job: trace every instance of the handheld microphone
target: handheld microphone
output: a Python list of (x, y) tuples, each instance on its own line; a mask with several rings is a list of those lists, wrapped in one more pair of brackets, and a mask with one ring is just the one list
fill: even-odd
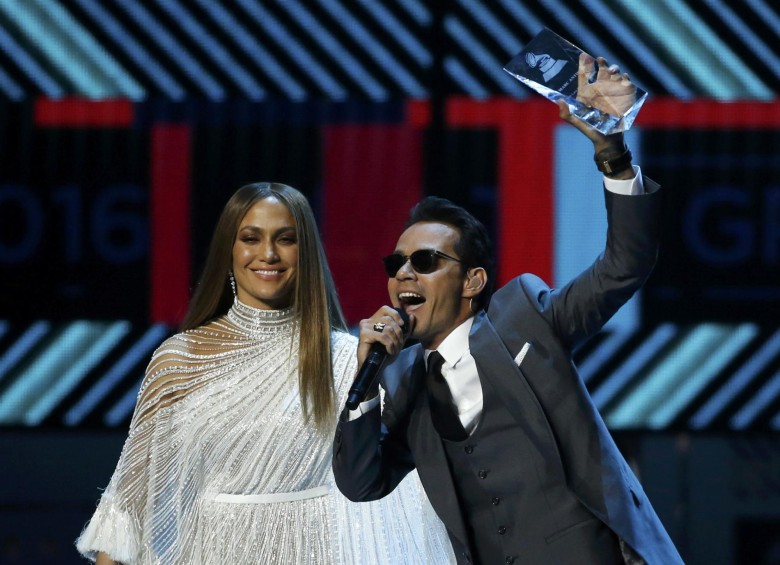
[[(380, 343), (373, 343), (370, 348), (368, 356), (360, 368), (349, 392), (346, 404), (347, 409), (351, 410), (355, 410), (360, 403), (364, 401), (367, 393), (374, 383), (379, 371), (388, 355), (384, 345)], [(402, 327), (403, 335), (407, 335), (409, 330), (409, 319), (407, 313), (401, 309), (395, 308), (401, 317), (404, 323)]]

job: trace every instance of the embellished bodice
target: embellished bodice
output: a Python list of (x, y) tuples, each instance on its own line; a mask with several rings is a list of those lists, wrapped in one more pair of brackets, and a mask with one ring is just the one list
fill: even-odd
[[(246, 494), (296, 490), (322, 485), (330, 469), (329, 448), (322, 448), (327, 439), (316, 433), (303, 417), (298, 388), (298, 334), (292, 310), (263, 310), (250, 307), (237, 300), (226, 315), (198, 328), (176, 335), (165, 342), (154, 355), (149, 367), (149, 377), (142, 395), (149, 407), (145, 413), (152, 413), (154, 404), (165, 406), (159, 415), (165, 422), (166, 433), (175, 435), (183, 458), (192, 458), (191, 464), (198, 466), (202, 488), (213, 492)], [(354, 337), (333, 333), (334, 360), (339, 367), (337, 374), (348, 373), (354, 357)]]

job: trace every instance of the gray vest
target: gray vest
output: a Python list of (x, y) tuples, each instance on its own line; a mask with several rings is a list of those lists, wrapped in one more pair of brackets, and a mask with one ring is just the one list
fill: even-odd
[(557, 457), (545, 457), (526, 435), (490, 385), (481, 379), (483, 394), (483, 411), (477, 428), (467, 440), (460, 442), (442, 440), (476, 562), (485, 565), (512, 563), (535, 563), (549, 565), (554, 563), (593, 564), (623, 563), (617, 538), (613, 532), (584, 507), (567, 487), (562, 467)]

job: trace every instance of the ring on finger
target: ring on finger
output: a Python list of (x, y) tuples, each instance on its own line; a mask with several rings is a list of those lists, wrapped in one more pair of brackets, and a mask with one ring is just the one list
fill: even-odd
[(378, 322), (373, 325), (373, 330), (378, 332), (382, 332), (386, 326), (387, 324), (382, 322)]

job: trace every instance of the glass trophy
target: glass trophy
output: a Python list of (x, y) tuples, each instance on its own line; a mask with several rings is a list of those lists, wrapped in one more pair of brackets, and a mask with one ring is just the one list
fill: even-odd
[(606, 135), (628, 130), (632, 125), (648, 93), (624, 78), (622, 74), (597, 77), (598, 64), (594, 58), (550, 30), (545, 28), (530, 41), (504, 68), (512, 76), (553, 102), (562, 98), (566, 100), (571, 113)]

